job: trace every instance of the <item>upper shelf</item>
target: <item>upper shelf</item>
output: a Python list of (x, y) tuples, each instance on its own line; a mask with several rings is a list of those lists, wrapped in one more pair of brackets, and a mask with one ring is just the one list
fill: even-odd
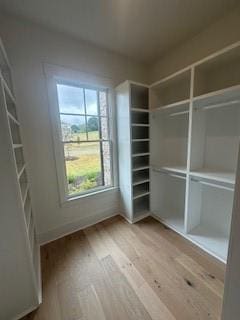
[(231, 87), (213, 92), (212, 92), (198, 96), (193, 98), (193, 104), (194, 108), (198, 109), (203, 108), (211, 108), (224, 106), (229, 105), (240, 104), (240, 85), (236, 85)]
[(208, 179), (213, 181), (218, 182), (227, 183), (233, 185), (235, 184), (235, 172), (225, 171), (218, 170), (214, 170), (209, 168), (200, 168), (202, 169), (193, 170), (190, 172), (191, 176)]

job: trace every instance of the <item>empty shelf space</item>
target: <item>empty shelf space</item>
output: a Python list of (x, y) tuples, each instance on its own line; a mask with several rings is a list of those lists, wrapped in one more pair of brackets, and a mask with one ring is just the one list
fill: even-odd
[(148, 110), (148, 108), (149, 92), (148, 87), (141, 85), (131, 83), (130, 86), (131, 104), (132, 108), (136, 109), (147, 110)]
[(140, 184), (133, 187), (133, 199), (137, 199), (143, 197), (147, 195), (149, 195), (150, 191), (149, 193), (149, 183), (143, 183), (145, 184)]
[(132, 127), (132, 140), (149, 140), (149, 128), (147, 127)]
[(183, 213), (181, 212), (178, 214), (174, 212), (170, 212), (164, 211), (166, 212), (160, 212), (154, 213), (153, 211), (153, 217), (154, 217), (161, 222), (166, 225), (177, 231), (177, 232), (184, 233), (184, 220)]
[(185, 99), (187, 100), (180, 101), (170, 104), (155, 108), (150, 111), (155, 112), (162, 112), (169, 115), (179, 115), (184, 114), (189, 112), (189, 107), (190, 99)]
[(218, 170), (208, 169), (210, 168), (201, 168), (203, 169), (198, 169), (190, 172), (191, 175), (197, 177), (204, 178), (218, 182), (228, 183), (231, 184), (235, 184), (235, 172), (226, 172)]
[(15, 118), (17, 117), (15, 117), (9, 112), (7, 113), (9, 118), (17, 125), (20, 126), (20, 124), (18, 120)]
[(132, 142), (132, 154), (145, 153), (149, 153), (149, 140), (145, 141), (146, 140), (142, 141), (137, 140), (133, 141)]
[(19, 122), (18, 124), (15, 120), (14, 121), (12, 117), (9, 117), (9, 122), (11, 135), (12, 141), (13, 144), (16, 145), (22, 144), (20, 131)]
[(176, 106), (188, 102), (190, 94), (190, 70), (188, 70), (180, 73), (176, 76), (158, 82), (154, 84), (150, 87), (150, 100), (151, 110), (156, 109), (161, 109), (161, 107)]
[(3, 74), (3, 83), (4, 91), (7, 104), (8, 102), (12, 103), (16, 105), (16, 101), (14, 95), (13, 95), (11, 90), (12, 88), (12, 82), (10, 73), (9, 75), (7, 74), (8, 72), (5, 73), (7, 77), (5, 79), (4, 76), (4, 71)]
[(145, 125), (149, 125), (149, 112), (139, 112), (134, 109), (131, 109), (131, 119), (132, 123), (137, 124)]
[(239, 85), (240, 83), (240, 45), (234, 48), (210, 59), (196, 66), (195, 70), (194, 87), (194, 97), (209, 93)]
[(191, 236), (206, 249), (220, 258), (225, 261), (227, 256), (227, 239), (229, 238), (231, 222), (232, 210), (234, 193), (232, 189), (225, 186), (210, 183), (200, 180), (191, 179), (190, 179), (187, 221), (187, 229), (190, 236)]
[(201, 224), (203, 225), (199, 225), (193, 229), (191, 231), (188, 235), (190, 239), (197, 243), (204, 248), (209, 252), (215, 256), (219, 258), (224, 262), (226, 262), (228, 251), (229, 240), (229, 236), (226, 235), (222, 233), (218, 230), (213, 227), (209, 227), (208, 225)]
[(132, 160), (132, 168), (135, 169), (137, 168), (149, 166), (149, 156), (147, 155), (139, 157), (134, 157)]
[(147, 195), (145, 196), (134, 200), (133, 204), (134, 218), (135, 219), (139, 217), (149, 213), (149, 209), (150, 205), (149, 204), (149, 195)]
[(205, 112), (200, 109), (193, 111), (192, 126), (191, 153), (190, 171), (199, 176), (224, 182), (230, 183), (234, 183), (235, 178), (234, 174), (236, 171), (239, 143), (240, 129), (240, 103), (237, 105), (226, 105), (226, 107), (209, 109)]
[(229, 105), (229, 106), (237, 104), (240, 105), (240, 85), (237, 85), (232, 87), (205, 94), (194, 98), (193, 103), (194, 108), (198, 109), (203, 108), (214, 108), (221, 107)]
[(184, 232), (184, 225), (185, 203), (185, 196), (186, 182), (185, 178), (180, 180), (177, 176), (171, 174), (167, 174), (160, 172), (151, 172), (151, 211), (158, 219), (162, 221), (176, 230), (180, 232)]

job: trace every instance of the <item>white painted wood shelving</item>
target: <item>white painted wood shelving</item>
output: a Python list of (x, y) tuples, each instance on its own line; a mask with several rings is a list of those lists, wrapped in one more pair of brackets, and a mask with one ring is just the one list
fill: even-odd
[(149, 160), (150, 155), (149, 144), (150, 140), (149, 133), (149, 117), (148, 86), (133, 82), (127, 81), (116, 88), (118, 109), (117, 107), (118, 133), (119, 157), (119, 182), (121, 191), (122, 207), (122, 211), (124, 215), (129, 222), (134, 222), (149, 214), (150, 198), (150, 185), (149, 169), (150, 171)]
[(1, 154), (0, 161), (1, 189), (0, 198), (1, 206), (0, 229), (0, 247), (4, 253), (1, 257), (1, 289), (4, 293), (1, 297), (1, 305), (4, 306), (0, 311), (0, 319), (19, 319), (37, 307), (41, 301), (40, 260), (40, 248), (36, 238), (35, 226), (31, 200), (31, 192), (28, 177), (21, 135), (21, 125), (18, 116), (16, 101), (14, 97), (11, 76), (11, 68), (3, 45), (0, 39), (0, 111), (0, 132)]
[[(120, 186), (122, 200), (132, 202), (130, 191), (141, 179), (138, 175), (136, 180), (132, 180), (131, 169), (135, 170), (133, 163), (129, 160), (129, 168), (125, 164), (128, 158), (132, 160), (131, 153), (150, 152), (150, 175), (144, 175), (143, 179), (150, 180), (150, 189), (144, 190), (141, 186), (139, 193), (150, 190), (150, 206), (149, 213), (162, 222), (222, 261), (226, 262), (228, 248), (235, 182), (235, 174), (237, 162), (240, 132), (240, 42), (212, 55), (149, 86), (149, 120), (142, 121), (142, 114), (132, 115), (129, 110), (133, 107), (140, 108), (145, 104), (134, 104), (136, 93), (141, 97), (141, 86), (130, 82), (126, 82), (118, 87), (117, 93), (119, 137), (119, 154), (123, 153), (122, 147), (129, 145), (129, 154), (125, 154), (125, 160), (120, 162), (122, 178)], [(136, 150), (134, 146), (134, 142), (130, 143), (132, 138), (150, 139), (150, 149), (143, 149), (143, 145)], [(129, 126), (138, 124), (150, 126), (150, 136), (143, 125), (137, 133), (129, 132), (128, 136), (121, 136), (122, 131), (129, 130)], [(133, 209), (131, 219), (127, 213), (127, 218), (133, 221), (136, 216)], [(122, 172), (129, 169), (128, 181), (123, 181), (127, 174)], [(149, 155), (146, 162), (140, 164), (149, 168)], [(129, 187), (129, 191), (121, 188), (126, 183)], [(138, 88), (133, 94), (131, 88)], [(138, 188), (133, 196), (138, 194)]]

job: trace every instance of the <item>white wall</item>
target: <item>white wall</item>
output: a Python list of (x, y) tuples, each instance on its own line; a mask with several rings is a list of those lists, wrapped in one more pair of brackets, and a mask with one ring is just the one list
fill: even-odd
[(155, 63), (151, 65), (149, 72), (149, 77), (150, 83), (154, 82), (191, 64), (231, 44), (240, 40), (240, 7), (234, 10), (234, 11), (210, 26), (193, 38), (172, 50), (162, 57), (159, 58)]
[(118, 191), (111, 191), (77, 201), (65, 207), (60, 206), (52, 138), (46, 84), (43, 72), (43, 62), (62, 66), (104, 77), (112, 78), (116, 85), (127, 78), (143, 82), (146, 78), (146, 71), (145, 67), (119, 55), (95, 47), (63, 35), (27, 22), (4, 16), (0, 18), (0, 33), (6, 48), (13, 67), (15, 90), (19, 107), (20, 116), (23, 126), (23, 136), (26, 147), (26, 153), (29, 164), (29, 170), (36, 216), (38, 233), (43, 241), (59, 236), (63, 232), (70, 232), (76, 228), (86, 225), (118, 212)]

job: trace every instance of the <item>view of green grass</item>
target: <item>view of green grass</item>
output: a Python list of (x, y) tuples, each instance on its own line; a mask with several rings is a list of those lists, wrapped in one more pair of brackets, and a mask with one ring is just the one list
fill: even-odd
[[(100, 155), (99, 144), (98, 142), (85, 142), (87, 143), (73, 144), (71, 143), (65, 144), (65, 148), (66, 168), (69, 190), (69, 194), (79, 193), (79, 192), (87, 190), (97, 186), (100, 182), (101, 165)], [(78, 141), (78, 139), (83, 142), (84, 138), (84, 133), (75, 133), (72, 137), (73, 140)], [(98, 131), (93, 131), (89, 133), (88, 138), (92, 140), (98, 139)]]

